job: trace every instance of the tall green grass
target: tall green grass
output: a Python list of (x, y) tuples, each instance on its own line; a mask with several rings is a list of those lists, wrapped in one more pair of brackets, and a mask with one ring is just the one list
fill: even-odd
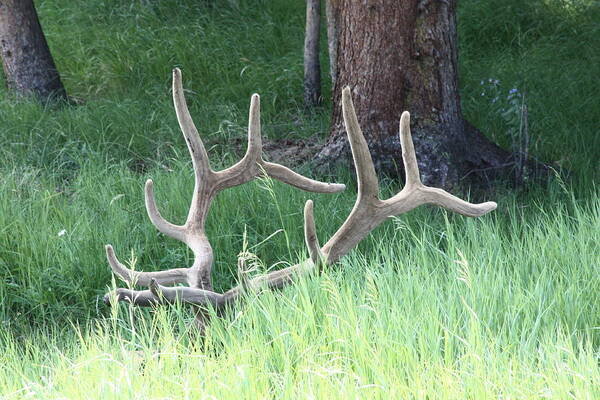
[[(181, 0), (60, 2), (50, 0), (35, 2), (67, 90), (80, 104), (63, 107), (16, 98), (0, 88), (0, 391), (2, 398), (347, 398), (599, 398), (600, 304), (600, 203), (597, 189), (600, 108), (596, 99), (600, 71), (597, 3), (550, 0), (485, 2), (464, 0), (459, 11), (461, 94), (466, 117), (506, 148), (519, 133), (521, 97), (508, 95), (516, 88), (529, 108), (530, 154), (571, 171), (571, 180), (509, 193), (500, 188), (485, 196), (500, 203), (497, 211), (480, 219), (468, 219), (426, 206), (376, 229), (338, 268), (305, 278), (282, 292), (252, 295), (223, 319), (215, 318), (203, 339), (190, 330), (191, 313), (180, 306), (156, 311), (104, 306), (99, 299), (114, 283), (103, 255), (103, 244), (113, 243), (119, 257), (145, 271), (190, 265), (192, 256), (184, 245), (158, 234), (145, 215), (142, 182), (152, 177), (161, 213), (174, 223), (184, 220), (193, 186), (191, 167), (170, 101), (170, 69), (181, 66), (190, 110), (209, 148), (214, 166), (226, 166), (241, 154), (230, 143), (244, 140), (249, 97), (254, 91), (262, 94), (264, 135), (269, 139), (326, 135), (329, 105), (310, 117), (302, 113), (302, 48), (304, 2), (234, 0), (222, 2)], [(214, 284), (221, 291), (235, 284), (236, 257), (247, 238), (249, 247), (267, 268), (297, 261), (304, 253), (301, 207), (308, 198), (314, 199), (317, 227), (322, 241), (335, 231), (353, 205), (355, 187), (350, 175), (317, 178), (345, 182), (349, 189), (337, 195), (314, 195), (265, 180), (223, 192), (212, 205), (206, 229), (215, 250)], [(398, 184), (384, 177), (383, 193), (395, 193)], [(309, 165), (299, 170), (312, 177)]]
[(249, 294), (245, 302), (222, 319), (214, 317), (204, 337), (195, 336), (189, 314), (177, 307), (169, 311), (162, 309), (152, 315), (131, 306), (113, 307), (112, 314), (91, 327), (61, 328), (54, 325), (24, 339), (4, 334), (4, 368), (0, 370), (0, 389), (7, 398), (261, 398), (557, 398), (596, 399), (600, 394), (600, 370), (598, 363), (600, 309), (597, 243), (600, 239), (600, 201), (584, 205), (557, 192), (554, 207), (543, 208), (533, 203), (530, 210), (520, 210), (507, 200), (497, 215), (471, 221), (437, 212), (436, 222), (421, 214), (391, 221), (378, 235), (376, 245), (347, 257), (337, 269), (300, 279), (296, 285), (278, 293)]

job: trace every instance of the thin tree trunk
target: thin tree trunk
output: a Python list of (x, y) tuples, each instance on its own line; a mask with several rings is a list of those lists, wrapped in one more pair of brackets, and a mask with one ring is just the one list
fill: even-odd
[(336, 79), (336, 64), (338, 40), (338, 34), (337, 17), (338, 13), (336, 8), (338, 5), (338, 0), (326, 0), (326, 6), (327, 31), (328, 37), (328, 48), (330, 67), (330, 73), (332, 84), (334, 87)]
[(304, 99), (306, 108), (310, 110), (321, 103), (321, 88), (320, 65), (319, 55), (320, 23), (320, 0), (307, 0), (306, 19), (306, 26), (304, 50)]
[(401, 113), (405, 110), (410, 111), (413, 137), (423, 182), (438, 187), (449, 188), (459, 183), (486, 183), (513, 166), (513, 156), (486, 139), (480, 132), (465, 121), (462, 115), (458, 87), (456, 12), (456, 0), (374, 0), (367, 3), (348, 0), (339, 0), (339, 6), (335, 7), (339, 42), (336, 61), (336, 79), (333, 94), (333, 111), (330, 138), (316, 159), (318, 164), (344, 162), (348, 160), (349, 148), (344, 131), (341, 109), (341, 92), (343, 87), (350, 86), (361, 125), (369, 144), (377, 170), (393, 175), (402, 175), (401, 149), (398, 134), (398, 126)]
[(21, 95), (29, 95), (33, 94), (44, 100), (51, 98), (67, 98), (65, 90), (53, 60), (44, 35), (32, 0), (0, 0), (0, 53), (2, 58), (4, 74), (8, 88)]

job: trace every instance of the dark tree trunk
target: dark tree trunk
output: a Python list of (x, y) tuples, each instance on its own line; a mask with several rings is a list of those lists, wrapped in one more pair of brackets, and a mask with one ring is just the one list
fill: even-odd
[(319, 55), (320, 25), (320, 0), (307, 0), (306, 19), (306, 25), (304, 51), (304, 99), (306, 108), (310, 110), (321, 103), (321, 88), (320, 65)]
[(48, 47), (32, 0), (0, 0), (0, 48), (5, 78), (8, 88), (21, 95), (36, 95), (43, 100), (51, 98), (66, 98), (66, 93)]
[(512, 166), (512, 155), (489, 141), (480, 132), (465, 121), (462, 114), (458, 89), (456, 13), (456, 0), (374, 0), (366, 2), (347, 0), (335, 0), (330, 5), (337, 21), (338, 41), (336, 60), (336, 78), (333, 94), (333, 113), (329, 140), (317, 157), (317, 163), (330, 165), (338, 161), (347, 162), (349, 149), (344, 130), (341, 109), (341, 92), (343, 87), (350, 86), (361, 126), (369, 144), (374, 162), (379, 171), (396, 176), (402, 172), (401, 149), (398, 134), (400, 114), (405, 110), (411, 113), (411, 127), (423, 182), (429, 185), (448, 188), (460, 183), (487, 183)]

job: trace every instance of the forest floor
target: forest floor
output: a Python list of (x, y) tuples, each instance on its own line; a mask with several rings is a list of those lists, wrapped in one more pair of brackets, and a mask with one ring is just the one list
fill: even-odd
[[(352, 208), (357, 190), (349, 170), (318, 177), (305, 162), (327, 136), (331, 102), (309, 115), (302, 110), (302, 53), (305, 3), (280, 0), (231, 0), (220, 2), (186, 0), (138, 1), (100, 0), (77, 2), (42, 0), (35, 3), (67, 91), (79, 104), (58, 106), (15, 97), (0, 88), (0, 399), (230, 398), (403, 399), (600, 399), (600, 130), (600, 8), (595, 1), (532, 0), (462, 1), (459, 10), (461, 100), (466, 117), (496, 142), (509, 150), (521, 141), (523, 103), (528, 107), (529, 154), (545, 162), (570, 171), (568, 179), (559, 173), (545, 186), (529, 183), (518, 189), (500, 186), (484, 195), (499, 204), (496, 212), (472, 220), (427, 206), (389, 221), (375, 231), (336, 267), (301, 279), (283, 291), (251, 295), (223, 319), (215, 316), (202, 338), (192, 329), (193, 313), (179, 305), (152, 310), (102, 304), (102, 295), (122, 282), (115, 281), (105, 259), (103, 246), (111, 242), (120, 258), (141, 271), (190, 266), (192, 255), (182, 244), (158, 234), (146, 216), (142, 185), (152, 177), (160, 210), (166, 218), (178, 224), (187, 214), (193, 182), (190, 162), (170, 99), (171, 68), (181, 67), (187, 102), (216, 168), (229, 165), (243, 154), (250, 95), (261, 93), (263, 131), (268, 155), (314, 178), (348, 184), (344, 193), (316, 196), (266, 179), (225, 191), (213, 202), (206, 229), (215, 253), (213, 282), (219, 292), (235, 285), (237, 256), (244, 247), (257, 256), (260, 271), (293, 263), (306, 256), (302, 228), (302, 207), (308, 198), (315, 200), (315, 218), (321, 241), (331, 236)], [(383, 198), (395, 193), (402, 183), (381, 176)], [(324, 81), (325, 100), (329, 98), (330, 81)]]

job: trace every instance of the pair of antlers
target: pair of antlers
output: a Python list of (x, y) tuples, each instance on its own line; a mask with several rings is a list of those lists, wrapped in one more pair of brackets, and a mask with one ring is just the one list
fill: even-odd
[[(113, 272), (130, 285), (147, 286), (149, 290), (138, 290), (119, 288), (105, 296), (105, 302), (128, 301), (141, 306), (180, 302), (201, 307), (213, 306), (218, 312), (239, 300), (245, 291), (263, 288), (280, 288), (292, 282), (295, 277), (326, 264), (334, 264), (351, 250), (376, 227), (389, 217), (405, 213), (423, 204), (433, 204), (466, 216), (477, 217), (496, 209), (496, 202), (473, 204), (458, 198), (441, 189), (424, 186), (421, 181), (410, 130), (410, 115), (405, 110), (400, 119), (400, 137), (406, 178), (404, 188), (394, 196), (385, 200), (379, 199), (379, 184), (367, 144), (359, 125), (352, 101), (350, 89), (346, 87), (342, 92), (343, 116), (355, 166), (358, 183), (358, 194), (354, 207), (343, 224), (324, 246), (319, 246), (313, 214), (313, 202), (309, 199), (304, 206), (304, 226), (305, 240), (310, 257), (295, 265), (248, 279), (243, 260), (238, 263), (240, 284), (224, 293), (218, 293), (212, 290), (211, 271), (214, 254), (203, 227), (213, 198), (222, 190), (246, 183), (258, 177), (266, 175), (303, 190), (320, 193), (335, 193), (345, 189), (345, 185), (319, 182), (300, 175), (281, 165), (262, 160), (262, 148), (260, 118), (260, 100), (257, 94), (252, 95), (249, 114), (248, 147), (243, 159), (231, 167), (221, 171), (211, 170), (207, 153), (189, 113), (183, 93), (180, 69), (174, 69), (173, 74), (173, 98), (177, 117), (191, 156), (195, 175), (195, 184), (192, 201), (186, 221), (183, 225), (175, 225), (165, 220), (160, 214), (155, 203), (152, 180), (147, 180), (145, 188), (145, 203), (149, 219), (161, 233), (186, 243), (194, 254), (194, 264), (188, 268), (177, 268), (155, 272), (140, 272), (129, 269), (117, 260), (111, 244), (106, 246), (107, 258)], [(183, 283), (189, 286), (173, 286)]]

